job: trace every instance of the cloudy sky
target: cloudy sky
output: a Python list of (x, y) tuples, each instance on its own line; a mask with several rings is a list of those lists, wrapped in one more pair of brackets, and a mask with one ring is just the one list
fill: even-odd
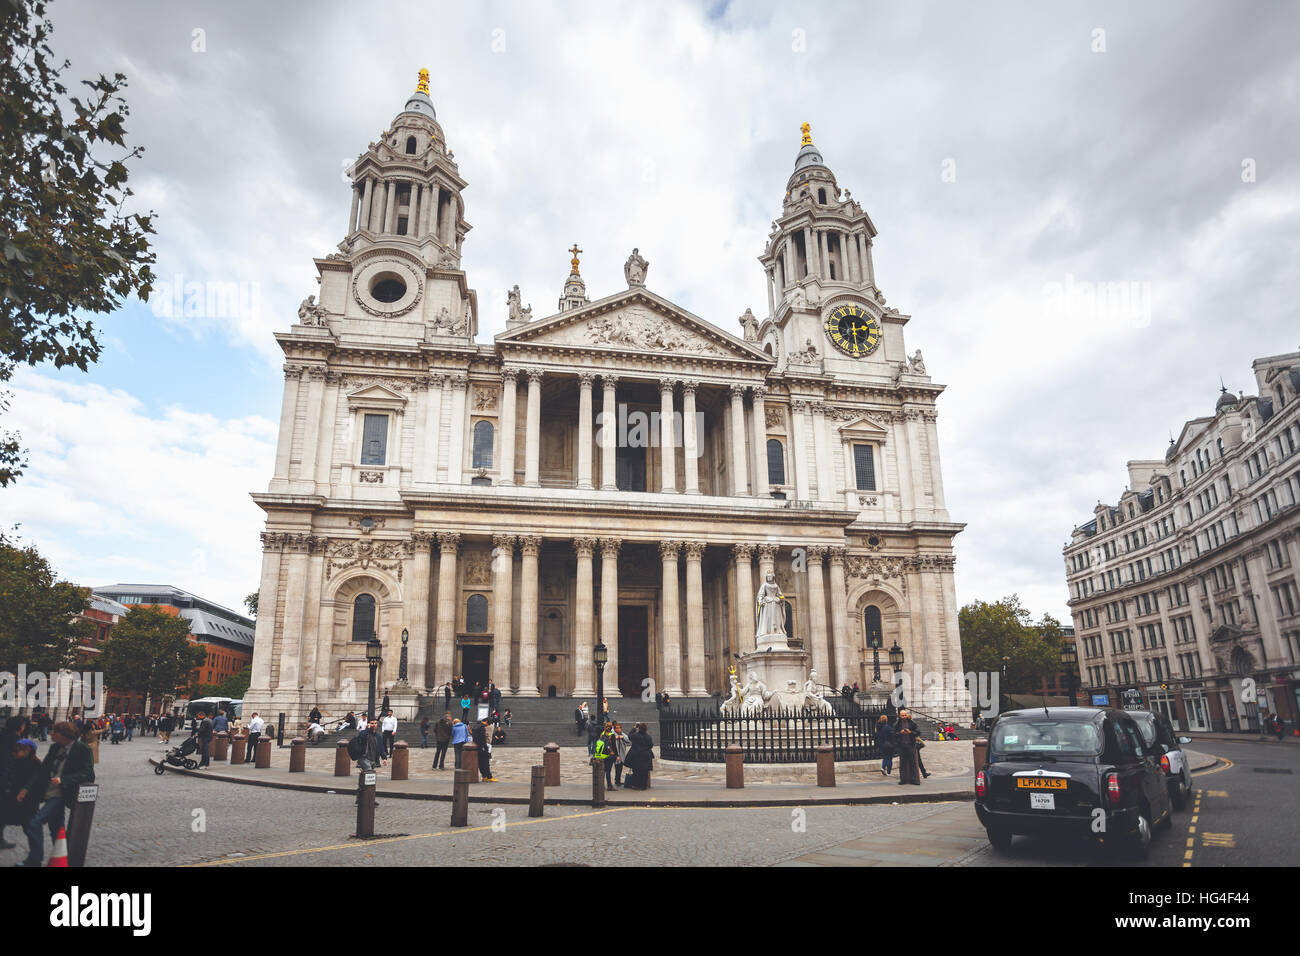
[(0, 519), (42, 547), (66, 577), (92, 586), (121, 581), (168, 582), (234, 606), (258, 584), (260, 512), (247, 496), (269, 481), (283, 379), (273, 331), (289, 327), (301, 299), (316, 289), (312, 257), (331, 252), (346, 230), (350, 196), (343, 171), (400, 109), (425, 65), (439, 119), (469, 187), (464, 265), (479, 297), (482, 341), (504, 328), (506, 288), (517, 282), (540, 316), (552, 311), (576, 239), (593, 299), (622, 288), (622, 262), (634, 244), (651, 261), (650, 288), (732, 332), (743, 309), (767, 310), (760, 254), (807, 121), (828, 164), (877, 224), (876, 275), (891, 304), (914, 316), (905, 334), (945, 393), (938, 421), (951, 514), (968, 525), (957, 541), (959, 600), (1019, 594), (1033, 612), (1067, 616), (1061, 547), (1098, 501), (1119, 498), (1128, 459), (1158, 457), (1185, 420), (1211, 412), (1220, 381), (1252, 394), (1251, 359), (1300, 348), (1300, 60), (1298, 8), (1276, 3), (1013, 4), (781, 3), (186, 3), (53, 0), (54, 47), (79, 76), (120, 71), (129, 76), (129, 140), (147, 147), (131, 174), (139, 205), (156, 211), (159, 279), (239, 284), (244, 296), (222, 315), (168, 315), (163, 302), (129, 304), (100, 320), (106, 355), (90, 372), (21, 369), (8, 424), (22, 429), (31, 465), (16, 487), (0, 492)]

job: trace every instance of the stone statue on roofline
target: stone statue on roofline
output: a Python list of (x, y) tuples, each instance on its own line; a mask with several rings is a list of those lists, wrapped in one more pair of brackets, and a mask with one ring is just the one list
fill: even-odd
[(634, 248), (625, 263), (625, 277), (629, 287), (644, 287), (646, 283), (649, 262), (641, 256), (638, 249)]

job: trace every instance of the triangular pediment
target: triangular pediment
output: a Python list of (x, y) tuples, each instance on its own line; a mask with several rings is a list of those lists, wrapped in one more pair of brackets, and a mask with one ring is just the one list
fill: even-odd
[(533, 347), (645, 354), (670, 354), (693, 358), (766, 364), (774, 364), (776, 360), (756, 345), (725, 332), (702, 319), (645, 289), (634, 289), (594, 302), (587, 306), (547, 317), (496, 336), (498, 348)]
[(361, 407), (393, 409), (399, 409), (407, 405), (407, 398), (400, 393), (380, 383), (371, 383), (346, 394), (349, 408), (354, 410)]
[(888, 436), (888, 426), (882, 419), (863, 414), (855, 416), (839, 427), (842, 438), (852, 438), (862, 440), (870, 440), (884, 442)]

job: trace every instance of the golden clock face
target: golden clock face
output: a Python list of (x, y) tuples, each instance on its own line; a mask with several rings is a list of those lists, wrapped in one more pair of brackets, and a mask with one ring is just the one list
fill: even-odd
[(878, 347), (881, 335), (881, 328), (876, 318), (857, 305), (850, 304), (837, 307), (825, 319), (825, 331), (832, 342), (842, 351), (856, 358), (862, 357), (871, 353)]

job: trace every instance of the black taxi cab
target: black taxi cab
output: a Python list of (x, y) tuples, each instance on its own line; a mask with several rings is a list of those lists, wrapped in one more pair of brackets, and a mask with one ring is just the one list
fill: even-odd
[(1171, 824), (1170, 798), (1157, 754), (1145, 745), (1141, 730), (1127, 713), (1119, 709), (1080, 707), (1042, 707), (1009, 712), (998, 717), (990, 733), (986, 762), (976, 775), (976, 811), (994, 849), (1006, 850), (1015, 836), (1051, 832), (1072, 833), (1146, 857), (1155, 827)]

